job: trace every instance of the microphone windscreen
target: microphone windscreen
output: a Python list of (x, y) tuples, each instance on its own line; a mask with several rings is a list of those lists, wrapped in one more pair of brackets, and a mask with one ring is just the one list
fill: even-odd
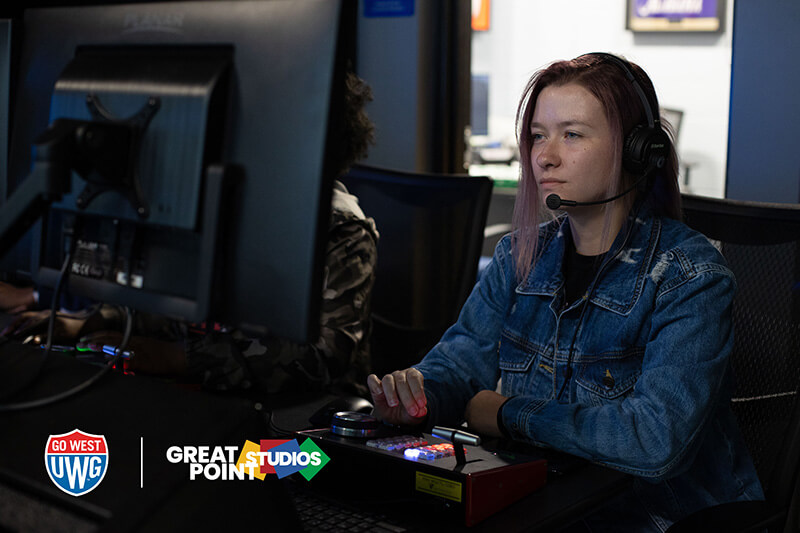
[(552, 210), (556, 210), (560, 207), (562, 202), (560, 197), (556, 194), (551, 194), (546, 197), (545, 202), (548, 208)]

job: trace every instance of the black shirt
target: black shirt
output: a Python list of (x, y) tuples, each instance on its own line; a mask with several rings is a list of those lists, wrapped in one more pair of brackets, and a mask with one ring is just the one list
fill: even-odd
[(565, 279), (565, 306), (567, 306), (583, 297), (591, 284), (605, 256), (605, 253), (593, 256), (587, 256), (579, 254), (570, 239), (566, 246), (565, 254), (561, 269)]

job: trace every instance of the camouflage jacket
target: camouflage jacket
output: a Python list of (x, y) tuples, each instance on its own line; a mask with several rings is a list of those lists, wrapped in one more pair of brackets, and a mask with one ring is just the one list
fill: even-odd
[(190, 374), (199, 375), (205, 387), (216, 390), (240, 390), (255, 389), (270, 393), (288, 391), (321, 390), (333, 388), (350, 393), (365, 394), (366, 377), (369, 367), (370, 299), (375, 273), (378, 234), (373, 220), (364, 216), (355, 197), (349, 194), (341, 183), (335, 182), (324, 274), (320, 337), (313, 344), (299, 344), (276, 337), (252, 339), (237, 331), (224, 331), (187, 336), (185, 346)]

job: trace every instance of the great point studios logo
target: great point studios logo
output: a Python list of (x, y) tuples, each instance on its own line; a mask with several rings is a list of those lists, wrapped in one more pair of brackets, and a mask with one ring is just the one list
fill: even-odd
[(95, 489), (104, 478), (108, 465), (108, 447), (104, 435), (93, 435), (76, 429), (68, 433), (57, 435), (50, 435), (46, 444), (45, 457), (46, 470), (50, 478), (59, 489), (73, 496), (81, 496)]
[[(258, 479), (263, 481), (268, 474), (274, 474), (282, 478), (298, 472), (309, 482), (330, 461), (329, 457), (310, 439), (306, 439), (301, 445), (295, 440), (261, 440), (260, 444), (247, 440), (239, 452), (238, 446), (171, 446), (165, 454), (169, 463), (187, 463), (190, 481), (200, 478), (214, 481), (219, 480)], [(46, 444), (44, 459), (48, 476), (59, 489), (73, 496), (81, 496), (95, 489), (102, 482), (108, 467), (108, 446), (104, 436), (90, 434), (76, 429), (68, 433), (57, 435), (50, 435)]]
[(330, 459), (312, 440), (307, 439), (300, 445), (297, 440), (272, 440), (261, 440), (260, 444), (247, 440), (240, 450), (237, 446), (171, 446), (166, 453), (167, 460), (173, 464), (184, 463), (188, 465), (190, 481), (202, 478), (209, 480), (226, 480), (259, 479), (263, 481), (268, 474), (276, 474), (279, 479), (298, 472), (309, 482), (327, 463)]

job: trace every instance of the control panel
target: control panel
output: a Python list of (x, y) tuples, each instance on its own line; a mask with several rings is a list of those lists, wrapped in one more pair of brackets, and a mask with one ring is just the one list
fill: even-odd
[(417, 433), (397, 430), (369, 420), (370, 416), (361, 414), (336, 413), (331, 428), (302, 431), (297, 434), (311, 439), (330, 457), (330, 461), (313, 481), (341, 490), (348, 490), (353, 497), (374, 498), (378, 492), (388, 498), (421, 500), (436, 509), (452, 513), (454, 519), (468, 526), (474, 525), (544, 485), (547, 477), (547, 461), (543, 458), (493, 448), (480, 443), (480, 438), (465, 432), (446, 428), (434, 428), (433, 433)]

